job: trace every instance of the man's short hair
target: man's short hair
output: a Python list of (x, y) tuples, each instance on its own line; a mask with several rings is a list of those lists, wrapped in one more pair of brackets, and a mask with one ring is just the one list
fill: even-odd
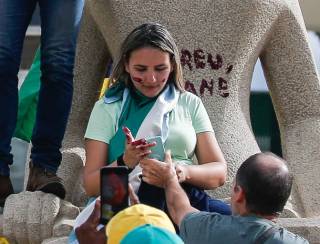
[(244, 192), (246, 200), (246, 206), (249, 212), (258, 214), (271, 215), (279, 214), (283, 209), (290, 195), (292, 184), (292, 176), (289, 172), (284, 160), (272, 153), (258, 153), (251, 156), (243, 162), (236, 174), (236, 184), (242, 188)]

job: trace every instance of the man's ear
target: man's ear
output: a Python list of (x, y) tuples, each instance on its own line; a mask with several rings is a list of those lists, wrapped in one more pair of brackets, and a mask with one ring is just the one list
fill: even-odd
[(245, 201), (245, 195), (244, 191), (241, 186), (237, 185), (235, 185), (233, 190), (234, 192), (234, 198), (235, 202), (239, 203), (243, 203), (241, 202)]

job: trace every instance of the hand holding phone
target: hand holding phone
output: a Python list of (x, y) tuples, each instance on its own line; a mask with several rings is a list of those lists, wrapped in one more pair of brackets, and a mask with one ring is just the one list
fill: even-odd
[(122, 210), (128, 207), (128, 168), (124, 166), (117, 167), (105, 167), (101, 168), (100, 173), (100, 181), (101, 179), (100, 185), (101, 191), (100, 189), (101, 199), (101, 217), (100, 222), (103, 224), (107, 224), (110, 219), (117, 213)]
[(146, 140), (143, 138), (135, 140), (132, 135), (131, 131), (127, 127), (123, 127), (123, 131), (126, 137), (126, 143), (125, 150), (123, 154), (123, 158), (122, 158), (126, 165), (127, 166), (132, 169), (138, 164), (141, 159), (147, 156), (150, 152), (149, 148), (153, 146), (155, 144), (148, 144)]

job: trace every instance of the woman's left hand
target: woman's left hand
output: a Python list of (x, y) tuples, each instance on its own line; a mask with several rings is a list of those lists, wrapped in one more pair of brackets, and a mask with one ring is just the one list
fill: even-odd
[(189, 178), (188, 174), (188, 170), (187, 166), (183, 165), (179, 165), (179, 164), (175, 166), (176, 173), (178, 178), (178, 180), (180, 183), (184, 182)]

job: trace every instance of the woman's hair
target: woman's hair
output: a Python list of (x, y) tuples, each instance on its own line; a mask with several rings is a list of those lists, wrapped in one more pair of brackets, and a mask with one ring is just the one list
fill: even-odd
[(175, 42), (171, 35), (165, 27), (157, 23), (146, 23), (137, 27), (128, 35), (124, 41), (121, 46), (119, 58), (118, 62), (115, 65), (112, 74), (110, 78), (111, 82), (111, 85), (117, 82), (125, 82), (127, 87), (132, 87), (132, 82), (129, 75), (125, 69), (125, 65), (129, 60), (132, 52), (141, 48), (148, 47), (156, 48), (162, 51), (169, 53), (171, 63), (173, 70), (170, 75), (168, 81), (174, 83), (175, 87), (180, 91), (184, 91), (184, 84), (181, 65), (180, 60), (179, 52)]

